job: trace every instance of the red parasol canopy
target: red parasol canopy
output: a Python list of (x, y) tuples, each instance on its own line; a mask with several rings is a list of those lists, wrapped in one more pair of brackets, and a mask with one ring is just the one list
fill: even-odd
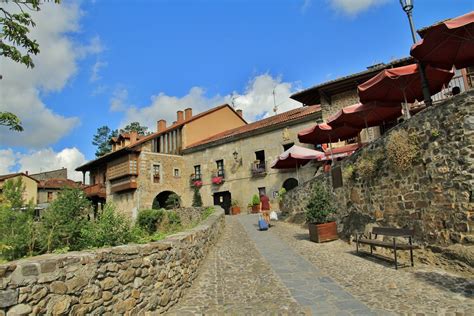
[(310, 161), (326, 155), (322, 152), (294, 145), (290, 148), (278, 156), (277, 160), (272, 163), (271, 168), (276, 169), (286, 169), (295, 168), (298, 166), (302, 166), (306, 164)]
[(331, 160), (338, 158), (346, 157), (349, 156), (361, 147), (361, 145), (359, 144), (351, 144), (335, 148), (331, 150), (325, 150), (325, 155), (317, 158), (318, 161)]
[(462, 16), (439, 23), (429, 27), (419, 33), (422, 35), (423, 39), (415, 44), (411, 49), (411, 55), (423, 63), (428, 64), (445, 69), (451, 69), (453, 65), (458, 69), (464, 68), (470, 66), (474, 66), (474, 11), (473, 11)]
[[(385, 69), (375, 76), (362, 84), (358, 86), (359, 97), (362, 104), (375, 101), (382, 102), (405, 102), (412, 103), (418, 100), (423, 100), (422, 84), (421, 83), (418, 64), (410, 65), (389, 69)], [(425, 71), (431, 95), (441, 91), (443, 87), (449, 83), (454, 74), (452, 71), (432, 67), (427, 65)]]
[(298, 133), (298, 138), (301, 143), (317, 144), (330, 143), (349, 139), (354, 137), (358, 135), (362, 128), (356, 128), (348, 126), (334, 127), (334, 128), (329, 125), (325, 123), (321, 123), (309, 128), (303, 130)]
[(345, 107), (329, 118), (327, 122), (331, 127), (343, 126), (347, 125), (348, 126), (358, 128), (364, 128), (381, 125), (384, 122), (394, 120), (402, 115), (400, 103), (397, 103), (390, 107), (384, 106), (379, 106), (374, 102), (370, 103), (364, 104), (356, 104)]

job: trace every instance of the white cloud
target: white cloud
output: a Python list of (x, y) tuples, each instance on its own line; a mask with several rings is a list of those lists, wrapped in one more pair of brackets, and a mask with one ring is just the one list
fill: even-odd
[(116, 88), (114, 92), (110, 101), (110, 110), (116, 112), (125, 110), (126, 106), (126, 102), (128, 97), (128, 90), (122, 87), (118, 88)]
[(23, 172), (28, 171), (30, 174), (63, 168), (63, 167), (68, 169), (68, 178), (77, 181), (82, 180), (82, 173), (73, 170), (86, 162), (85, 156), (75, 147), (70, 148), (66, 148), (58, 152), (56, 152), (50, 148), (43, 149), (25, 154), (16, 154), (16, 162), (19, 166), (18, 170)]
[(328, 0), (337, 11), (341, 11), (345, 14), (353, 16), (372, 7), (384, 4), (388, 2), (388, 0)]
[[(25, 131), (21, 133), (14, 132), (4, 128), (0, 128), (0, 143), (4, 146), (22, 146), (40, 148), (54, 143), (67, 134), (80, 123), (78, 117), (66, 117), (56, 113), (46, 104), (41, 99), (41, 94), (51, 91), (60, 91), (77, 70), (77, 60), (89, 54), (100, 52), (102, 48), (99, 37), (94, 37), (89, 44), (83, 46), (73, 42), (68, 34), (79, 31), (79, 20), (82, 14), (77, 4), (71, 3), (63, 3), (59, 5), (48, 3), (44, 3), (40, 12), (30, 12), (37, 26), (31, 29), (30, 37), (38, 41), (41, 52), (32, 58), (36, 67), (30, 70), (25, 66), (7, 59), (2, 59), (2, 86), (0, 94), (0, 111), (9, 111), (17, 114), (22, 121)], [(7, 8), (12, 12), (19, 9), (15, 5), (10, 3)]]
[(107, 66), (108, 64), (107, 62), (103, 62), (99, 60), (97, 60), (95, 64), (92, 67), (91, 75), (90, 77), (90, 81), (93, 82), (100, 80), (102, 78), (99, 73), (100, 69)]
[(16, 164), (15, 159), (15, 155), (12, 149), (7, 149), (5, 150), (0, 150), (0, 175), (6, 174), (10, 173), (12, 169), (15, 165)]
[(151, 104), (143, 107), (131, 106), (124, 107), (123, 97), (119, 102), (114, 98), (111, 99), (116, 103), (111, 102), (111, 109), (121, 108), (125, 113), (125, 117), (121, 124), (122, 127), (131, 122), (137, 121), (155, 131), (156, 120), (165, 119), (169, 125), (176, 120), (176, 111), (191, 107), (195, 114), (202, 112), (210, 108), (226, 103), (232, 105), (232, 100), (236, 109), (242, 109), (245, 119), (250, 121), (273, 114), (274, 101), (273, 100), (273, 89), (275, 92), (275, 99), (278, 106), (278, 113), (280, 113), (301, 106), (301, 104), (288, 98), (295, 90), (294, 84), (282, 81), (280, 77), (274, 78), (268, 74), (262, 74), (250, 80), (242, 94), (235, 92), (226, 96), (216, 95), (209, 97), (205, 95), (205, 90), (200, 87), (192, 87), (187, 94), (181, 97), (167, 95), (162, 92), (151, 97)]

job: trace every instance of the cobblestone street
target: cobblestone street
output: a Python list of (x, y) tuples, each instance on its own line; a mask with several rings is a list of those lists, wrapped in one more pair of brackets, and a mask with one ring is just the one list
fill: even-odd
[(417, 263), (415, 268), (393, 269), (393, 263), (354, 254), (355, 247), (341, 241), (318, 244), (308, 241), (307, 230), (293, 224), (278, 222), (266, 232), (258, 231), (256, 225), (257, 217), (253, 215), (226, 216), (226, 228), (215, 248), (211, 250), (203, 264), (199, 276), (178, 304), (171, 309), (169, 313), (178, 315), (195, 314), (229, 314), (344, 315), (388, 315), (392, 314), (413, 315), (474, 315), (473, 280), (457, 276)]

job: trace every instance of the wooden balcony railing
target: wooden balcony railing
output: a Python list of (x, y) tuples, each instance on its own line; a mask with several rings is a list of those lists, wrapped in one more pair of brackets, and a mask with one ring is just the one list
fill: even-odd
[(104, 184), (102, 183), (98, 183), (96, 184), (90, 185), (84, 188), (84, 191), (87, 196), (91, 198), (94, 197), (106, 198), (106, 189)]

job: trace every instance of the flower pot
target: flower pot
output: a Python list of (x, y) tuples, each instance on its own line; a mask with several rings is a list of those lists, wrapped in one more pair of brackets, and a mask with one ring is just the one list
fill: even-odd
[(320, 224), (310, 223), (308, 224), (310, 239), (311, 241), (320, 243), (321, 242), (329, 241), (338, 239), (336, 222), (330, 222), (328, 223)]
[(240, 214), (240, 207), (238, 206), (232, 206), (231, 209), (232, 215), (236, 215)]
[(259, 207), (260, 209), (259, 205), (253, 205), (252, 208), (252, 213), (259, 213), (260, 210)]

